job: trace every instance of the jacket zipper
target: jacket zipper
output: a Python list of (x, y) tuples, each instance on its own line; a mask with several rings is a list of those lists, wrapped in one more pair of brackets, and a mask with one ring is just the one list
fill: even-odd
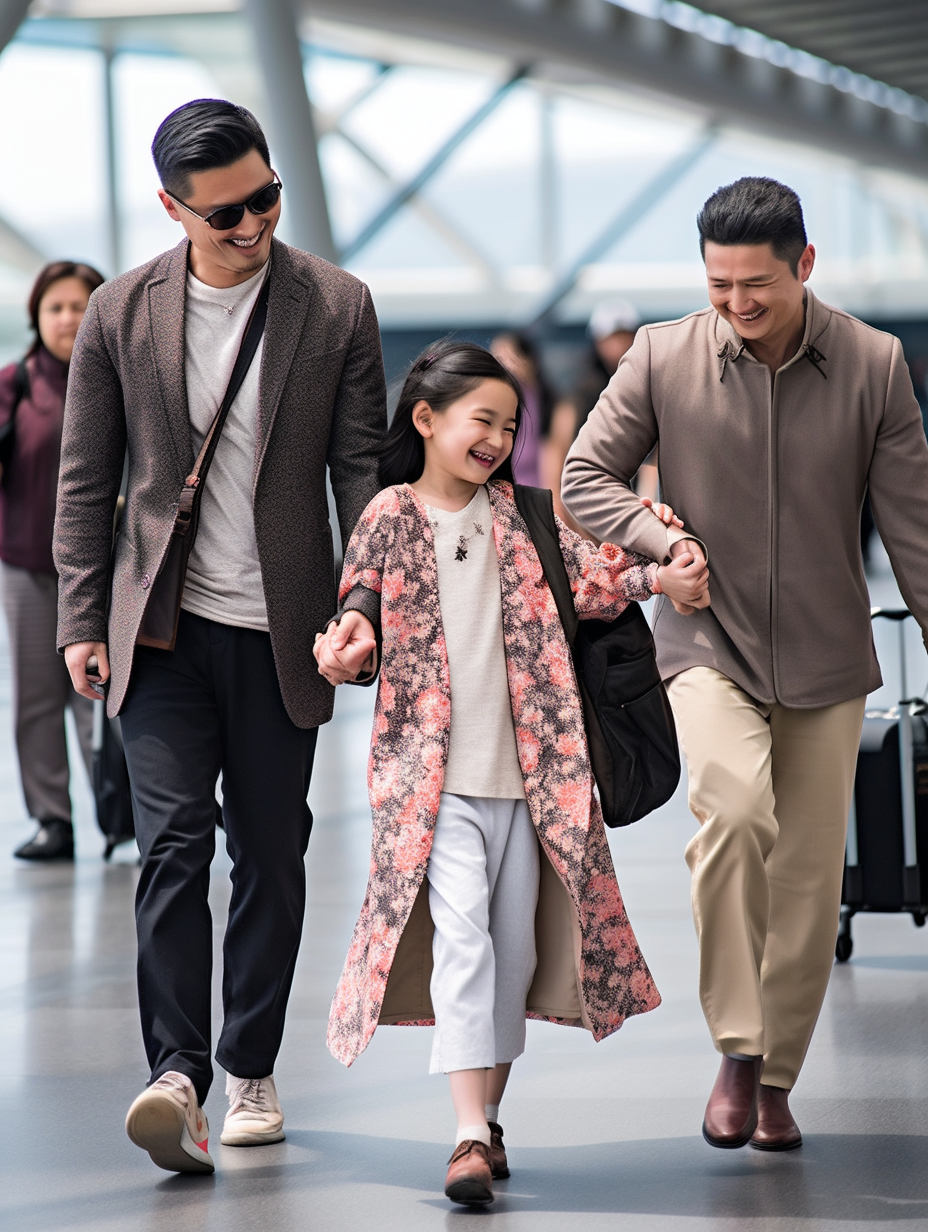
[[(809, 348), (804, 344), (793, 358), (771, 375), (767, 368), (770, 384), (769, 443), (769, 474), (768, 479), (770, 520), (768, 548), (770, 554), (769, 565), (769, 609), (771, 656), (771, 676), (775, 701), (779, 701), (778, 607), (776, 601), (778, 574), (778, 505), (777, 501), (778, 483), (778, 399), (782, 375), (808, 354)], [(813, 365), (821, 372), (814, 360)]]

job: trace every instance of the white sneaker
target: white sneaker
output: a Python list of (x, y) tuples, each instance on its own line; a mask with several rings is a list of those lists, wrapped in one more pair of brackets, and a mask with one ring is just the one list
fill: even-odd
[(238, 1146), (257, 1145), (278, 1142), (285, 1138), (283, 1127), (284, 1119), (273, 1076), (257, 1079), (242, 1079), (227, 1073), (226, 1090), (230, 1106), (225, 1118), (220, 1140), (223, 1145)]
[(189, 1076), (169, 1070), (138, 1096), (129, 1109), (126, 1120), (126, 1133), (135, 1144), (148, 1152), (156, 1165), (168, 1171), (214, 1173), (215, 1165), (208, 1151), (208, 1122), (203, 1109), (199, 1106), (195, 1090)]

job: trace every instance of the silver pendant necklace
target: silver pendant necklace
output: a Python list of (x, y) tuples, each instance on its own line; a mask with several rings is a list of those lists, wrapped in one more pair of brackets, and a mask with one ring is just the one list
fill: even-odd
[[(472, 524), (473, 529), (468, 535), (463, 533), (459, 535), (455, 549), (455, 561), (466, 561), (468, 554), (468, 546), (471, 540), (476, 536), (484, 536), (485, 532), (480, 522), (474, 520)], [(439, 522), (432, 520), (430, 523), (434, 533), (439, 527)]]

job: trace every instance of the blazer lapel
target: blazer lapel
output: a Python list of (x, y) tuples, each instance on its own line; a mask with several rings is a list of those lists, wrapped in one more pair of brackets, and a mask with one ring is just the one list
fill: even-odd
[(312, 296), (312, 288), (294, 274), (285, 246), (275, 240), (272, 249), (271, 283), (267, 317), (263, 340), (259, 388), (256, 449), (255, 488), (287, 376), (298, 345), (305, 334), (305, 321)]
[(193, 447), (190, 430), (185, 373), (185, 343), (184, 324), (187, 266), (187, 240), (173, 250), (166, 273), (148, 284), (149, 313), (153, 363), (157, 375), (162, 405), (176, 455), (181, 479), (188, 474), (194, 461)]

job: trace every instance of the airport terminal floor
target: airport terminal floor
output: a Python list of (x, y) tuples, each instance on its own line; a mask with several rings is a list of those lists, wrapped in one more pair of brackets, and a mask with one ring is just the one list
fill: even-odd
[[(216, 1176), (177, 1176), (157, 1170), (123, 1133), (124, 1112), (147, 1078), (135, 1004), (132, 902), (137, 870), (133, 851), (124, 849), (106, 866), (83, 779), (77, 787), (79, 857), (75, 866), (22, 866), (7, 854), (27, 833), (10, 746), (6, 650), (0, 658), (0, 1082), (2, 1097), (0, 1227), (15, 1232), (272, 1232), (462, 1228), (472, 1218), (505, 1232), (805, 1232), (817, 1229), (904, 1232), (928, 1227), (928, 929), (917, 930), (909, 917), (856, 917), (852, 961), (835, 967), (822, 1017), (792, 1102), (806, 1141), (789, 1154), (712, 1150), (700, 1137), (701, 1116), (718, 1064), (697, 1001), (696, 953), (683, 848), (692, 828), (683, 786), (665, 809), (610, 839), (629, 913), (665, 1001), (599, 1046), (584, 1032), (533, 1022), (501, 1111), (513, 1175), (496, 1186), (496, 1202), (484, 1212), (452, 1207), (441, 1193), (454, 1125), (445, 1079), (428, 1075), (430, 1029), (384, 1028), (350, 1071), (324, 1050), (325, 1022), (367, 874), (369, 831), (365, 770), (372, 692), (342, 689), (335, 721), (321, 733), (311, 800), (316, 820), (308, 858), (309, 897), (304, 938), (276, 1080), (286, 1115), (287, 1142), (260, 1148), (224, 1148), (217, 1143), (225, 1105), (220, 1073), (207, 1103)], [(212, 886), (217, 962), (228, 895), (228, 858), (221, 850), (214, 861)], [(873, 589), (875, 601), (893, 602), (894, 588), (884, 560)], [(893, 692), (892, 643), (878, 641), (886, 659), (887, 699)], [(921, 658), (914, 678), (920, 692), (928, 664)]]

